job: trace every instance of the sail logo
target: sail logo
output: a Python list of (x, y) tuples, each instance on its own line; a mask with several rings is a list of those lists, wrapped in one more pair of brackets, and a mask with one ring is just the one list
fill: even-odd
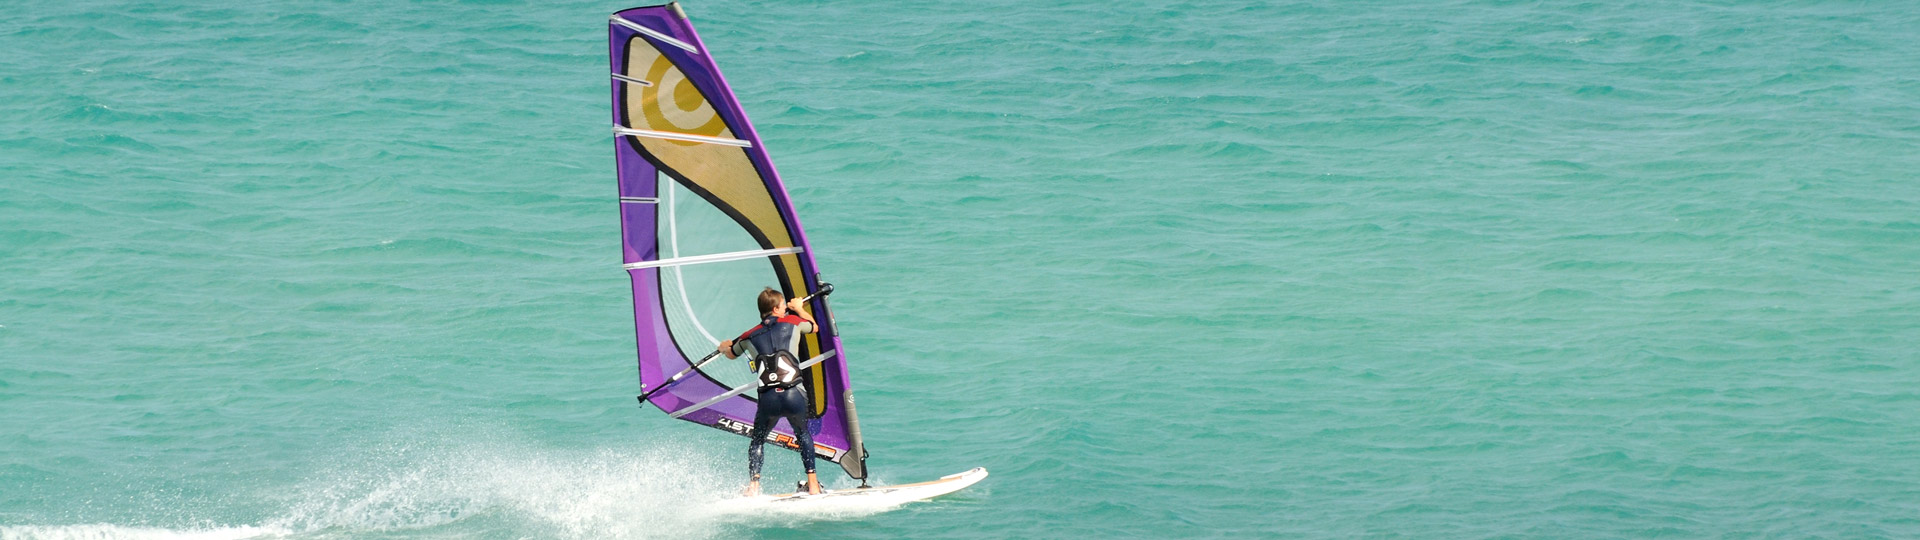
[[(630, 51), (630, 66), (647, 66), (643, 79), (654, 84), (629, 89), (638, 91), (640, 115), (647, 126), (634, 126), (646, 129), (715, 137), (730, 137), (725, 123), (700, 90), (670, 59), (651, 46), (635, 46)], [(668, 143), (680, 146), (697, 146), (702, 142), (663, 139)]]
[(713, 426), (717, 428), (744, 436), (750, 436), (751, 432), (751, 425), (722, 416)]
[[(712, 425), (720, 429), (745, 436), (751, 436), (751, 425), (725, 417), (722, 417)], [(768, 442), (791, 450), (799, 450), (799, 445), (797, 439), (789, 434), (774, 433), (768, 438)], [(814, 446), (817, 455), (830, 461), (837, 461), (844, 450), (815, 442)]]

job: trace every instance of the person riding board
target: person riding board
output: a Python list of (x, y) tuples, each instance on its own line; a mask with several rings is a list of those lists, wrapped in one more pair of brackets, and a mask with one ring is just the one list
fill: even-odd
[(718, 351), (732, 359), (750, 351), (759, 382), (757, 408), (748, 453), (751, 479), (743, 495), (755, 496), (760, 494), (760, 474), (763, 462), (763, 445), (778, 421), (785, 418), (794, 432), (806, 473), (806, 492), (817, 495), (821, 490), (815, 471), (816, 453), (808, 427), (809, 396), (806, 387), (799, 383), (799, 361), (795, 354), (802, 334), (817, 332), (818, 326), (803, 300), (786, 298), (780, 291), (766, 287), (756, 298), (763, 322), (738, 337), (718, 344)]

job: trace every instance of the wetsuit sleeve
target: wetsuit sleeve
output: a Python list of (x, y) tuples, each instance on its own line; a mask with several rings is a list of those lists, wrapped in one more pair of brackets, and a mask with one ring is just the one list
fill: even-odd
[(753, 332), (758, 331), (762, 326), (757, 325), (752, 328), (744, 332), (733, 340), (732, 352), (735, 357), (745, 353), (749, 344), (748, 338)]

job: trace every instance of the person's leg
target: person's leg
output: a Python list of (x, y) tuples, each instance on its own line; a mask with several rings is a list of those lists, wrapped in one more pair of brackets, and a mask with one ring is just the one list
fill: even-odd
[(760, 475), (763, 464), (764, 454), (763, 446), (772, 429), (778, 420), (775, 416), (767, 414), (765, 401), (767, 397), (764, 392), (761, 397), (763, 402), (756, 414), (754, 426), (750, 434), (750, 441), (748, 455), (750, 482), (743, 494), (747, 496), (756, 496), (760, 494)]
[(788, 424), (793, 428), (807, 478), (807, 485), (806, 492), (818, 495), (821, 491), (815, 470), (816, 452), (808, 426), (807, 415), (803, 413), (787, 417)]

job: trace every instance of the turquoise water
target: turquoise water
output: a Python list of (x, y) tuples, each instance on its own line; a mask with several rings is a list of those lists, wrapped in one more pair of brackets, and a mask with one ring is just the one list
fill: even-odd
[[(739, 488), (745, 441), (634, 407), (632, 320), (620, 261), (605, 77), (605, 16), (627, 3), (33, 3), (0, 14), (0, 307), (0, 538), (443, 538), (1500, 537), (1920, 537), (1920, 103), (1920, 15), (1895, 2), (1404, 2), (1062, 4), (1052, 2), (690, 3), (687, 7), (786, 176), (835, 297), (878, 482), (912, 482), (984, 465), (994, 476), (953, 497), (888, 512), (730, 519), (692, 511)], [(770, 458), (773, 478), (797, 477), (797, 459)]]

